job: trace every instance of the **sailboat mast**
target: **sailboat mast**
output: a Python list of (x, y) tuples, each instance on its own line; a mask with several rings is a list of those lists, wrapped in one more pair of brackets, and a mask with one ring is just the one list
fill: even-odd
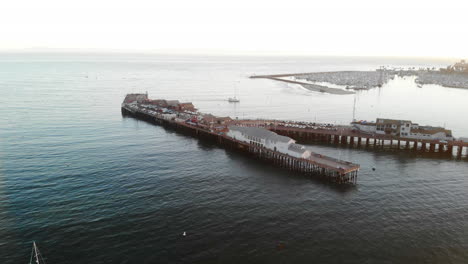
[(35, 241), (33, 241), (34, 251), (35, 251), (36, 263), (39, 264), (38, 251)]
[(356, 102), (356, 94), (354, 98), (353, 109), (353, 121), (352, 119), (353, 122), (356, 121), (355, 116)]
[(238, 82), (237, 80), (234, 84), (234, 97), (236, 100), (237, 96), (237, 86)]

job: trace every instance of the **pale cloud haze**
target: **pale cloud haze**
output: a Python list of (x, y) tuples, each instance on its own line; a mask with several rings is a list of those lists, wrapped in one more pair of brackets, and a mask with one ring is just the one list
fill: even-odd
[(83, 50), (194, 53), (225, 53), (323, 55), (345, 55), (370, 56), (377, 55), (400, 56), (468, 57), (468, 25), (466, 21), (468, 6), (464, 1), (340, 1), (333, 0), (321, 1), (214, 1), (210, 0), (192, 1), (89, 1), (66, 1), (52, 0), (32, 1), (3, 1), (0, 8), (0, 50), (8, 51), (41, 48)]

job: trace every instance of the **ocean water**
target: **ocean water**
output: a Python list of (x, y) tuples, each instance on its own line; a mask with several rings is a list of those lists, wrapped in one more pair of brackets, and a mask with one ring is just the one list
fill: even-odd
[[(431, 84), (418, 89), (410, 78), (394, 80), (381, 88), (350, 95), (333, 95), (311, 92), (296, 86), (247, 77), (252, 74), (344, 70), (369, 70), (381, 66), (445, 66), (453, 62), (449, 60), (402, 58), (303, 57), (248, 57), (180, 56), (137, 54), (0, 54), (0, 215), (0, 263), (25, 263), (29, 261), (32, 241), (36, 241), (47, 263), (415, 263), (467, 263), (468, 256), (468, 161), (384, 151), (370, 151), (312, 144), (317, 152), (362, 164), (357, 186), (341, 187), (283, 170), (164, 128), (120, 115), (120, 105), (126, 93), (147, 91), (151, 97), (192, 101), (201, 111), (241, 118), (276, 118), (345, 124), (351, 122), (354, 102), (356, 98), (356, 118), (370, 120), (380, 117), (409, 119), (421, 124), (440, 125), (452, 129), (455, 136), (468, 136), (467, 106), (468, 90), (443, 88)], [(240, 104), (230, 104), (225, 100), (235, 94), (241, 99)]]

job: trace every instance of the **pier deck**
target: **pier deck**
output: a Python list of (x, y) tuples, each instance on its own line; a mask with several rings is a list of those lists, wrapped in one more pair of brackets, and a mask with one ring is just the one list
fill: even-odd
[(208, 138), (214, 141), (220, 145), (227, 148), (231, 148), (247, 152), (258, 158), (269, 161), (275, 165), (299, 172), (316, 176), (323, 178), (329, 181), (341, 184), (353, 184), (357, 182), (357, 175), (360, 168), (359, 165), (325, 156), (317, 153), (311, 153), (311, 156), (307, 158), (298, 158), (257, 145), (239, 141), (222, 133), (212, 131), (205, 126), (200, 126), (174, 120), (169, 120), (162, 118), (162, 116), (156, 113), (151, 113), (146, 109), (139, 107), (130, 107), (124, 104), (122, 107), (122, 113), (162, 125), (169, 126), (182, 131), (186, 131), (197, 137), (204, 138)]
[(461, 158), (463, 153), (467, 154), (468, 142), (459, 141), (455, 140), (451, 141), (447, 141), (432, 139), (418, 139), (394, 136), (386, 134), (371, 134), (358, 131), (348, 126), (337, 126), (327, 129), (319, 129), (287, 127), (279, 125), (280, 121), (274, 120), (237, 120), (237, 125), (256, 126), (260, 126), (282, 135), (288, 136), (297, 140), (315, 140), (330, 143), (361, 146), (361, 145), (379, 147), (385, 146), (418, 151), (441, 152)]

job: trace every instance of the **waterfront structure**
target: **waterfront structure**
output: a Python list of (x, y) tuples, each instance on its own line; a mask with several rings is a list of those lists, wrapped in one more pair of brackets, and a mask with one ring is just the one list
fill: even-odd
[[(123, 115), (128, 115), (174, 129), (183, 133), (189, 133), (198, 138), (211, 140), (221, 146), (232, 149), (248, 153), (259, 159), (267, 161), (274, 165), (309, 175), (313, 175), (338, 184), (353, 184), (357, 182), (357, 176), (360, 166), (349, 162), (336, 159), (315, 153), (303, 146), (295, 143), (293, 139), (279, 135), (275, 133), (259, 127), (247, 128), (240, 126), (234, 126), (229, 123), (236, 122), (228, 117), (218, 117), (211, 115), (207, 117), (212, 119), (207, 125), (204, 113), (181, 112), (133, 101), (130, 103), (125, 103), (125, 101), (132, 101), (126, 98), (123, 103), (121, 109)], [(225, 120), (221, 122), (217, 122), (217, 120)]]
[[(135, 116), (137, 112), (139, 117), (150, 115), (152, 120), (157, 118), (158, 122), (162, 120), (172, 123), (187, 125), (197, 129), (218, 135), (225, 135), (230, 132), (228, 126), (255, 127), (261, 127), (281, 135), (300, 141), (310, 141), (347, 146), (385, 148), (426, 152), (437, 152), (443, 155), (454, 155), (460, 159), (468, 145), (468, 138), (454, 138), (451, 131), (440, 127), (420, 126), (407, 120), (379, 119), (380, 123), (389, 133), (377, 133), (377, 122), (356, 121), (351, 123), (351, 126), (337, 126), (330, 124), (323, 124), (308, 122), (268, 120), (258, 120), (232, 119), (228, 117), (218, 117), (213, 115), (187, 111), (182, 112), (144, 103), (139, 103), (131, 100), (136, 98), (134, 94), (126, 97), (122, 106), (122, 112)], [(299, 155), (303, 158), (308, 157), (308, 152), (291, 144), (288, 148), (290, 152), (284, 155), (295, 158)], [(320, 159), (320, 154), (315, 154), (311, 151), (310, 157), (326, 164), (327, 160)], [(266, 149), (258, 144), (242, 142), (256, 148)], [(142, 94), (142, 98), (148, 95)], [(274, 151), (274, 149), (267, 149), (270, 151)], [(327, 168), (332, 169), (333, 165)]]
[(203, 114), (202, 117), (202, 122), (207, 125), (224, 125), (228, 124), (233, 120), (229, 117), (221, 117), (215, 116), (211, 114)]
[(405, 120), (399, 120), (389, 119), (377, 118), (376, 123), (376, 133), (381, 134), (401, 135), (406, 135), (411, 128), (411, 121)]
[(147, 99), (142, 102), (145, 104), (150, 105), (154, 105), (160, 107), (166, 108), (168, 105), (166, 100), (162, 99)]
[[(367, 131), (363, 131), (356, 128), (356, 126), (333, 126), (316, 124), (310, 125), (311, 124), (304, 125), (304, 122), (298, 122), (294, 123), (290, 121), (286, 123), (283, 121), (279, 122), (274, 120), (256, 120), (249, 122), (249, 125), (254, 126), (253, 122), (279, 134), (291, 137), (298, 141), (307, 142), (317, 142), (344, 146), (361, 147), (368, 149), (384, 148), (388, 149), (405, 150), (423, 153), (428, 152), (433, 153), (437, 152), (443, 155), (448, 155), (452, 156), (455, 153), (456, 158), (461, 158), (468, 145), (468, 138), (462, 138), (456, 139), (452, 137), (449, 139), (442, 139), (432, 138), (433, 134), (423, 134), (421, 138), (404, 137), (390, 134), (382, 134), (367, 132), (373, 129), (367, 128)], [(438, 130), (432, 127), (423, 127), (433, 132)], [(376, 127), (375, 123), (370, 123), (369, 127)], [(364, 124), (364, 121), (359, 122)]]
[[(191, 102), (188, 102), (182, 103), (177, 100), (152, 99), (147, 98), (147, 94), (134, 94), (127, 96), (127, 98), (123, 101), (126, 103), (130, 103), (126, 101), (134, 101), (141, 103), (150, 107), (154, 106), (160, 108), (165, 108), (175, 110), (182, 112), (186, 112), (187, 111), (192, 112), (196, 112), (197, 110)], [(136, 97), (140, 98), (138, 99), (140, 100), (135, 100)], [(129, 98), (131, 99), (126, 99)]]
[(440, 68), (441, 72), (452, 73), (468, 73), (468, 64), (465, 60), (461, 60), (461, 61), (449, 66), (446, 67), (448, 68)]
[(251, 144), (255, 144), (259, 146), (284, 153), (288, 153), (288, 149), (291, 143), (292, 144), (296, 142), (288, 137), (279, 135), (271, 131), (258, 127), (229, 126), (229, 131), (227, 135), (237, 140)]
[(146, 94), (133, 93), (135, 94), (127, 94), (124, 100), (124, 103), (127, 104), (131, 103), (144, 102), (146, 100), (148, 100), (148, 96), (147, 92)]
[(312, 155), (312, 151), (306, 147), (302, 145), (294, 143), (293, 143), (288, 146), (288, 151), (289, 155), (296, 157), (307, 159), (308, 158)]
[(351, 123), (352, 127), (364, 133), (374, 134), (373, 133), (384, 135), (390, 135), (404, 138), (413, 139), (453, 140), (452, 131), (441, 127), (425, 126), (421, 126), (418, 124), (408, 120), (401, 120), (389, 119), (377, 118), (376, 122), (356, 121)]
[(276, 133), (260, 127), (251, 127), (233, 126), (229, 126), (229, 131), (228, 129), (227, 135), (237, 140), (245, 142), (251, 144), (255, 144), (261, 147), (264, 147), (271, 150), (280, 152), (294, 157), (306, 159), (310, 157), (312, 152), (311, 150), (304, 146), (299, 144), (296, 144), (294, 139), (284, 136), (279, 135)]
[(186, 102), (188, 103), (180, 103), (176, 106), (176, 110), (181, 111), (188, 111), (195, 112), (197, 110), (191, 102)]

